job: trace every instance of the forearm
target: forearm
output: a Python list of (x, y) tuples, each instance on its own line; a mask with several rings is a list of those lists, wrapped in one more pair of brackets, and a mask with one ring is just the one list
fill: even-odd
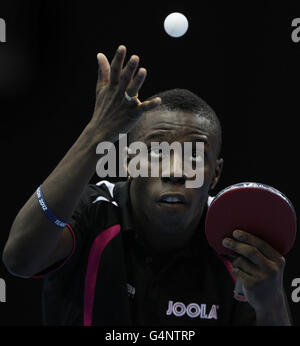
[[(42, 191), (49, 209), (62, 221), (68, 222), (74, 210), (85, 187), (95, 172), (97, 161), (100, 157), (96, 155), (96, 149), (98, 144), (103, 141), (114, 142), (120, 133), (127, 133), (135, 126), (142, 113), (153, 109), (161, 103), (161, 98), (156, 98), (142, 102), (136, 97), (146, 77), (146, 70), (142, 68), (136, 72), (139, 62), (139, 57), (133, 55), (123, 69), (123, 64), (126, 53), (126, 46), (119, 46), (110, 66), (106, 57), (101, 52), (97, 56), (99, 65), (96, 92), (96, 101), (92, 119), (81, 135), (62, 160), (49, 176), (42, 184)], [(64, 233), (45, 216), (37, 200), (35, 191), (31, 197), (18, 214), (12, 226), (3, 254), (3, 261), (8, 269), (13, 273), (20, 276), (30, 276), (34, 274), (47, 264), (51, 264), (60, 259), (69, 252), (72, 245), (68, 231)], [(130, 102), (124, 97), (125, 91), (131, 96)], [(45, 261), (51, 256), (51, 263)]]
[(266, 307), (267, 308), (256, 309), (256, 324), (259, 326), (291, 326), (292, 322), (289, 309), (287, 300), (284, 292), (274, 303), (270, 308)]
[(48, 177), (42, 184), (42, 190), (48, 205), (57, 216), (63, 220), (69, 220), (84, 188), (95, 172), (96, 164), (99, 158), (96, 154), (96, 147), (98, 143), (105, 139), (98, 135), (96, 137), (96, 129), (95, 129), (88, 125), (84, 130), (78, 139), (60, 162)]
[[(26, 276), (30, 276), (36, 273), (49, 256), (54, 250), (62, 234), (62, 229), (52, 223), (44, 214), (37, 200), (35, 191), (15, 218), (3, 254), (3, 258), (4, 262), (10, 271)], [(96, 151), (97, 142), (100, 141), (99, 135), (95, 135), (96, 132), (89, 124), (84, 130), (81, 135), (57, 166), (43, 183), (42, 190), (47, 205), (57, 218), (63, 221), (68, 222), (79, 200), (81, 193), (93, 175), (95, 170), (97, 160)]]

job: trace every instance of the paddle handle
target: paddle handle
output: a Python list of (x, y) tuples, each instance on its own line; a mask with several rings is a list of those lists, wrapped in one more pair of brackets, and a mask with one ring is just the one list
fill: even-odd
[(245, 296), (242, 283), (241, 283), (240, 279), (237, 278), (236, 281), (234, 291), (234, 298), (238, 300), (239, 301), (246, 302), (247, 300), (247, 298)]

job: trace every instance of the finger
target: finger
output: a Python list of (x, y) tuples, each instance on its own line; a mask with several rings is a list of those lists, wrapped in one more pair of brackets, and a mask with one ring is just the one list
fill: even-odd
[(241, 256), (238, 256), (232, 263), (232, 268), (236, 268), (240, 269), (244, 272), (251, 276), (257, 276), (259, 273), (258, 266), (257, 266), (251, 262)]
[(260, 265), (258, 266), (264, 267), (269, 260), (265, 257), (262, 254), (256, 247), (234, 240), (230, 238), (225, 238), (222, 243), (224, 247), (228, 248), (237, 253), (245, 257), (255, 264)]
[(146, 69), (142, 68), (141, 67), (133, 79), (130, 83), (127, 89), (127, 91), (128, 95), (133, 96), (139, 95), (138, 94), (138, 93), (141, 87), (145, 80), (147, 73)]
[(105, 55), (101, 53), (99, 53), (97, 54), (98, 66), (98, 84), (101, 86), (107, 84), (110, 80), (110, 66), (108, 61)]
[(235, 230), (233, 233), (233, 237), (238, 240), (245, 243), (253, 246), (257, 248), (263, 255), (271, 260), (276, 261), (280, 261), (282, 258), (281, 254), (278, 252), (273, 248), (266, 242), (250, 233), (240, 230)]
[[(139, 57), (135, 55), (133, 55), (127, 63), (121, 74), (120, 79), (119, 87), (119, 91), (122, 95), (124, 93), (127, 88), (129, 83), (133, 77), (135, 73), (139, 63)], [(133, 95), (128, 95), (131, 96), (135, 96)]]
[(149, 111), (156, 108), (157, 107), (161, 104), (161, 98), (157, 97), (153, 99), (148, 101), (145, 101), (138, 105), (140, 111), (143, 112)]
[(253, 282), (253, 277), (247, 273), (245, 272), (241, 269), (237, 267), (233, 268), (232, 269), (232, 275), (237, 278), (240, 279), (243, 285), (243, 286), (247, 287), (248, 286), (247, 283)]
[(126, 54), (126, 48), (124, 45), (120, 45), (117, 50), (111, 64), (111, 72), (110, 83), (113, 87), (114, 86), (119, 83), (120, 77), (122, 70), (124, 61)]
[(231, 255), (227, 254), (222, 255), (224, 258), (228, 260), (232, 263), (238, 256), (237, 254), (229, 254)]

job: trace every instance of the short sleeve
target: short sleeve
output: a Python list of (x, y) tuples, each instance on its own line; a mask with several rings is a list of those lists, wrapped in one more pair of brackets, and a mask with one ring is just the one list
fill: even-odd
[(93, 222), (93, 216), (89, 213), (89, 209), (96, 200), (106, 200), (112, 202), (113, 198), (112, 190), (107, 188), (108, 183), (110, 187), (114, 185), (104, 181), (97, 185), (88, 184), (84, 190), (77, 205), (67, 226), (66, 226), (72, 235), (73, 241), (73, 247), (71, 253), (65, 258), (55, 263), (41, 272), (36, 274), (31, 278), (43, 278), (58, 271), (67, 264), (70, 265), (75, 265), (80, 254), (92, 236), (92, 229), (91, 225)]

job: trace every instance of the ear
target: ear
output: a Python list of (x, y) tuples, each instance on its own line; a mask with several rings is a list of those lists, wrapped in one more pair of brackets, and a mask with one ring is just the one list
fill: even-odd
[(216, 165), (214, 173), (210, 187), (210, 190), (208, 191), (212, 191), (214, 189), (218, 182), (220, 178), (222, 173), (224, 160), (221, 158), (216, 160)]

